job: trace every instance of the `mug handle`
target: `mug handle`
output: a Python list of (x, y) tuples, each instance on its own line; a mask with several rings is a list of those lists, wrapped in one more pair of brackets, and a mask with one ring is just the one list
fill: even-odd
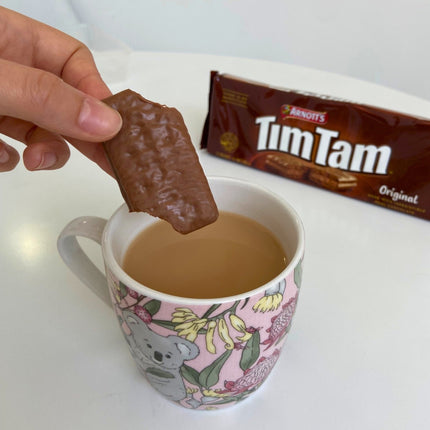
[(86, 216), (74, 219), (63, 229), (58, 238), (57, 243), (57, 247), (60, 255), (65, 263), (80, 280), (87, 286), (104, 302), (110, 307), (112, 306), (109, 294), (106, 277), (94, 264), (83, 250), (77, 240), (77, 236), (85, 237), (94, 241), (101, 245), (103, 231), (108, 220), (98, 217)]

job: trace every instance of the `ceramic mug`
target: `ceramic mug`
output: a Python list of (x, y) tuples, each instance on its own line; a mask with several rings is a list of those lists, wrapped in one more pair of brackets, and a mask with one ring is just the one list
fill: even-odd
[[(259, 186), (233, 178), (213, 177), (209, 182), (219, 209), (247, 216), (265, 226), (276, 236), (283, 247), (290, 262), (280, 274), (264, 285), (240, 295), (215, 299), (193, 299), (177, 297), (154, 291), (140, 284), (126, 274), (121, 267), (121, 262), (128, 245), (138, 233), (157, 220), (145, 213), (130, 213), (125, 205), (121, 206), (108, 221), (94, 217), (77, 218), (67, 225), (58, 238), (58, 250), (64, 261), (81, 280), (114, 310), (125, 338), (138, 367), (152, 386), (168, 399), (188, 408), (197, 409), (216, 409), (234, 404), (252, 394), (265, 380), (278, 360), (285, 337), (289, 331), (296, 306), (301, 283), (304, 248), (304, 231), (299, 217), (291, 206), (273, 193)], [(76, 236), (87, 237), (101, 244), (106, 276), (102, 274), (90, 260), (78, 243)]]

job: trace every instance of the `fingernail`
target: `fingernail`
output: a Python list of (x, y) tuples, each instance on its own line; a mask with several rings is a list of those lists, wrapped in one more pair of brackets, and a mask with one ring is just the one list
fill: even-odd
[(82, 130), (92, 135), (104, 138), (112, 136), (118, 132), (122, 123), (121, 115), (116, 111), (112, 109), (102, 102), (91, 98), (85, 98), (82, 104), (78, 119), (78, 123)]
[(9, 160), (9, 155), (8, 151), (4, 149), (0, 149), (0, 163), (7, 163)]
[(55, 153), (48, 152), (42, 154), (41, 159), (39, 164), (36, 168), (36, 170), (48, 169), (52, 167), (56, 164), (58, 159)]

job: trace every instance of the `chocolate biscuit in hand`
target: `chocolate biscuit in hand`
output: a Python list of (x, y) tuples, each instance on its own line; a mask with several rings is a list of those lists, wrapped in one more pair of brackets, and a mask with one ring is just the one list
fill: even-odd
[(209, 186), (181, 114), (175, 109), (147, 100), (137, 93), (130, 90), (126, 90), (103, 100), (122, 115), (123, 125), (119, 133), (112, 139), (104, 143), (104, 147), (123, 196), (130, 211), (143, 211), (167, 221), (179, 232), (185, 234), (198, 229), (215, 221), (218, 216), (218, 211)]

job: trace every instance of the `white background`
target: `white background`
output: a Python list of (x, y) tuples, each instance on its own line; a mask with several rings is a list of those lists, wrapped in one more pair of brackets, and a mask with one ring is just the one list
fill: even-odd
[[(0, 430), (217, 430), (221, 429), (266, 430), (428, 430), (430, 426), (430, 322), (430, 222), (368, 204), (224, 160), (199, 150), (200, 159), (207, 175), (230, 176), (260, 184), (288, 200), (303, 219), (306, 240), (303, 280), (297, 312), (280, 359), (268, 381), (254, 396), (236, 407), (217, 413), (194, 412), (172, 405), (156, 393), (138, 372), (128, 351), (113, 312), (82, 284), (61, 261), (56, 249), (56, 239), (64, 225), (77, 216), (92, 215), (107, 218), (123, 202), (116, 182), (82, 155), (72, 150), (72, 157), (61, 170), (30, 173), (20, 164), (14, 171), (0, 174), (0, 295)], [(111, 87), (113, 91), (128, 87), (179, 109), (183, 115), (193, 141), (198, 145), (207, 108), (208, 76), (212, 68), (284, 86), (287, 79), (300, 89), (311, 84), (313, 90), (385, 104), (404, 106), (412, 113), (423, 112), (430, 116), (430, 103), (378, 86), (278, 63), (213, 56), (132, 52), (128, 79)], [(116, 62), (116, 53), (108, 62), (97, 54), (96, 59), (101, 66)], [(95, 245), (94, 254), (100, 257), (99, 248)]]
[(430, 27), (428, 23), (430, 15), (430, 0), (362, 0), (358, 1), (330, 0), (285, 1), (279, 0), (58, 0), (5, 0), (2, 4), (71, 33), (79, 22), (101, 27), (111, 36), (137, 50), (191, 52), (245, 57), (278, 61), (343, 74), (383, 85), (425, 98), (430, 100)]
[[(70, 273), (58, 256), (55, 245), (57, 234), (70, 219), (84, 214), (108, 217), (122, 201), (115, 182), (74, 150), (71, 159), (61, 171), (30, 173), (20, 165), (12, 172), (0, 174), (0, 290), (2, 307), (0, 313), (0, 430), (89, 430), (242, 429), (426, 430), (430, 429), (430, 323), (429, 222), (400, 214), (217, 159), (201, 151), (199, 155), (206, 174), (234, 176), (266, 186), (290, 201), (302, 217), (306, 232), (306, 252), (302, 292), (294, 324), (276, 370), (255, 398), (225, 412), (210, 414), (182, 410), (159, 397), (139, 375), (126, 348), (113, 314)], [(277, 2), (273, 0), (171, 0), (105, 1), (18, 0), (1, 3), (78, 36), (81, 22), (100, 27), (112, 38), (136, 50), (198, 52), (276, 60), (285, 64), (207, 56), (190, 56), (130, 53), (130, 74), (126, 80), (118, 58), (95, 57), (113, 90), (128, 86), (150, 98), (178, 108), (183, 114), (194, 142), (198, 144), (206, 111), (209, 71), (213, 68), (283, 86), (315, 91), (430, 116), (430, 103), (369, 84), (297, 67), (305, 66), (355, 77), (430, 99), (428, 78), (429, 3), (421, 0), (373, 1)]]

